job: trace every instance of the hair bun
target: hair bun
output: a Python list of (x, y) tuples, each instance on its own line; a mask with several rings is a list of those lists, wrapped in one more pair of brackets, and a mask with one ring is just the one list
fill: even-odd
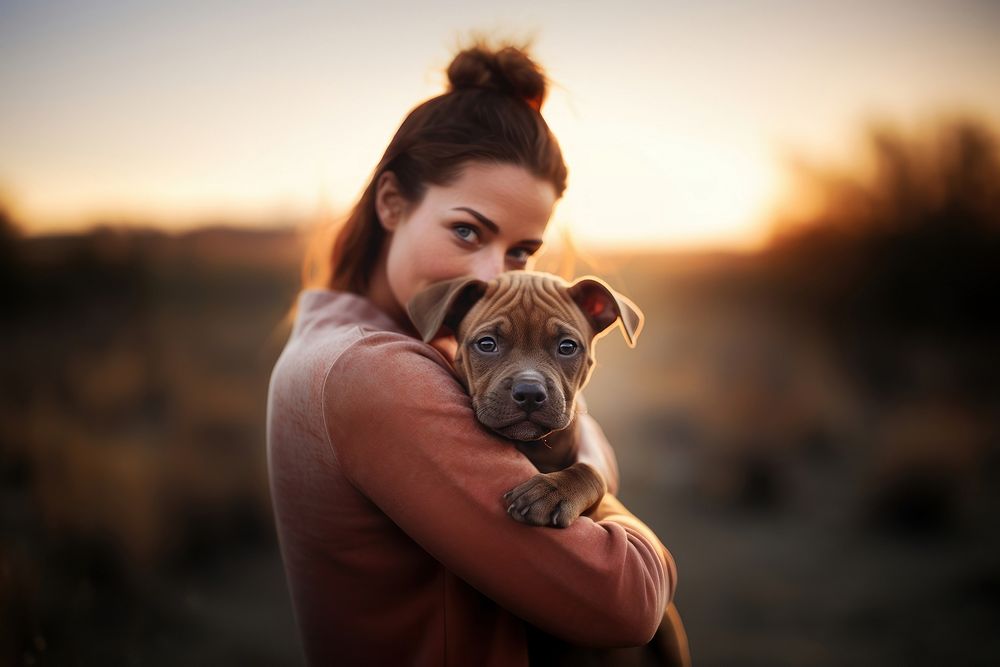
[(450, 91), (472, 88), (482, 88), (496, 90), (522, 99), (540, 112), (547, 90), (547, 82), (543, 71), (527, 54), (524, 49), (513, 46), (506, 46), (495, 51), (480, 43), (464, 50), (457, 54), (448, 68), (447, 72), (450, 84)]

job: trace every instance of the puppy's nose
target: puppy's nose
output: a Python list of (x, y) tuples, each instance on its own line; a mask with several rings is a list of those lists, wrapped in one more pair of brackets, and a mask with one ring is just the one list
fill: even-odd
[(513, 385), (512, 390), (512, 396), (516, 404), (528, 412), (530, 412), (540, 407), (547, 400), (547, 395), (543, 385), (536, 382), (521, 382)]

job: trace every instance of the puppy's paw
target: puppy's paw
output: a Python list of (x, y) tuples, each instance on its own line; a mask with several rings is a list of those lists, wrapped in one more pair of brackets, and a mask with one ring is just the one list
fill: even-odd
[(517, 521), (536, 526), (551, 526), (565, 528), (571, 525), (582, 512), (579, 495), (563, 480), (558, 477), (559, 473), (537, 474), (524, 483), (516, 487), (503, 496), (508, 506), (508, 514)]

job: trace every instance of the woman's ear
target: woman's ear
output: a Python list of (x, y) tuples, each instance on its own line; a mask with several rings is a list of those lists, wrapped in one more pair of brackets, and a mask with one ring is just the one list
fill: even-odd
[(392, 171), (385, 171), (379, 177), (376, 183), (375, 198), (375, 209), (377, 217), (382, 227), (387, 231), (394, 231), (401, 221), (406, 209), (407, 202), (400, 189), (398, 179)]

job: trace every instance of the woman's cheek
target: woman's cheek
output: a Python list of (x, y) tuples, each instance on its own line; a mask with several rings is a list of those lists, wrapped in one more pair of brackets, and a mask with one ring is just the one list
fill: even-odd
[(463, 258), (455, 256), (444, 249), (439, 249), (435, 255), (428, 258), (430, 260), (424, 268), (424, 277), (426, 277), (428, 284), (444, 280), (448, 280), (466, 275), (469, 273), (468, 261), (463, 261)]

